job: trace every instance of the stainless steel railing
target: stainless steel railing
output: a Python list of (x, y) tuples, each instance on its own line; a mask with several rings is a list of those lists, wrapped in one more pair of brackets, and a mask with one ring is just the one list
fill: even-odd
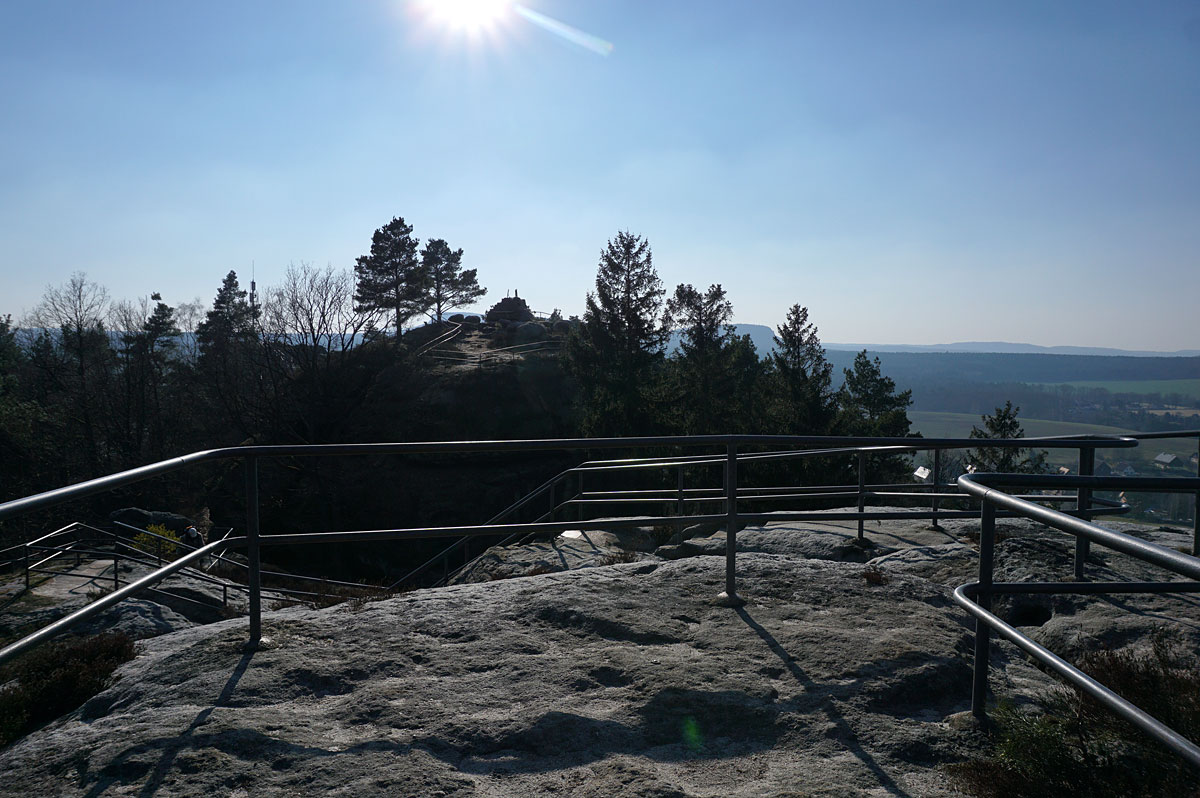
[[(989, 474), (960, 475), (957, 484), (981, 501), (979, 580), (959, 586), (954, 592), (955, 601), (976, 618), (972, 712), (982, 720), (986, 717), (987, 681), (991, 632), (1007, 639), (1066, 681), (1200, 769), (1200, 747), (1028, 637), (991, 612), (992, 598), (997, 595), (1028, 593), (1069, 594), (1172, 593), (1200, 593), (1200, 581), (1178, 582), (1062, 582), (994, 583), (995, 521), (999, 507), (1075, 536), (1076, 540), (1103, 546), (1194, 580), (1200, 580), (1200, 559), (1092, 523), (1000, 491), (997, 486), (1077, 489), (1082, 497), (1092, 490), (1127, 490), (1193, 493), (1200, 504), (1200, 478), (1163, 477), (1159, 478)], [(1084, 567), (1077, 554), (1087, 548), (1077, 546), (1076, 577), (1086, 579)]]
[[(261, 546), (519, 534), (645, 526), (642, 518), (548, 521), (469, 526), (261, 535), (259, 519), (258, 460), (277, 457), (591, 450), (678, 447), (720, 447), (724, 454), (662, 458), (638, 458), (609, 462), (590, 461), (563, 474), (655, 468), (682, 468), (700, 465), (719, 466), (723, 477), (720, 496), (706, 488), (701, 500), (717, 502), (722, 512), (685, 515), (683, 511), (654, 518), (659, 523), (723, 523), (727, 531), (725, 589), (717, 600), (731, 607), (741, 603), (736, 591), (736, 535), (741, 523), (807, 519), (860, 521), (881, 518), (937, 518), (938, 509), (893, 512), (866, 511), (868, 495), (946, 497), (941, 484), (926, 494), (866, 489), (862, 464), (871, 453), (987, 447), (1078, 449), (1082, 476), (963, 475), (956, 485), (981, 501), (980, 581), (955, 590), (956, 599), (977, 619), (976, 679), (972, 705), (983, 714), (989, 629), (1009, 638), (1097, 696), (1106, 696), (1104, 703), (1135, 721), (1138, 726), (1200, 766), (1200, 750), (1122, 700), (1090, 685), (1087, 678), (989, 613), (990, 596), (996, 593), (1060, 589), (1064, 584), (1079, 592), (1168, 592), (1200, 589), (1189, 583), (1052, 583), (1018, 587), (991, 582), (995, 518), (1001, 513), (1015, 513), (1075, 534), (1076, 539), (1108, 546), (1200, 580), (1200, 560), (1099, 527), (1084, 519), (1114, 507), (1095, 508), (1094, 490), (1116, 489), (1200, 491), (1200, 479), (1089, 477), (1096, 449), (1136, 447), (1138, 438), (1200, 437), (1200, 431), (1139, 436), (985, 440), (740, 435), (462, 442), (396, 443), (237, 447), (199, 452), (1, 504), (0, 520), (212, 460), (240, 458), (245, 462), (246, 535), (207, 544), (46, 627), (0, 650), (0, 664), (193, 564), (228, 548), (245, 548), (248, 554), (249, 644), (256, 644), (261, 636)], [(738, 502), (814, 495), (788, 487), (782, 493), (754, 495), (738, 487), (739, 463), (818, 455), (851, 455), (859, 459), (856, 509), (844, 512), (795, 511), (744, 513)], [(1076, 497), (1034, 494), (1023, 499), (998, 492), (988, 481), (1033, 488), (1075, 489)], [(1070, 514), (1039, 506), (1031, 501), (1063, 501), (1070, 498), (1077, 504)], [(815, 450), (739, 453), (739, 447), (775, 447), (814, 446)], [(1076, 546), (1076, 571), (1082, 574), (1086, 546)], [(546, 485), (517, 504), (545, 492)], [(608, 501), (622, 501), (628, 497), (603, 496)], [(843, 498), (852, 494), (848, 491), (833, 491)]]

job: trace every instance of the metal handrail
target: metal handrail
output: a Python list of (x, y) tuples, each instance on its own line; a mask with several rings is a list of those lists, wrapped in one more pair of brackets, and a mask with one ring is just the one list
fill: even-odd
[[(1032, 593), (1200, 593), (1200, 582), (1036, 583), (993, 583), (996, 507), (1001, 508), (1076, 536), (1078, 541), (1096, 543), (1193, 580), (1200, 580), (1200, 559), (1092, 523), (1000, 491), (996, 486), (1053, 488), (1057, 486), (1078, 489), (1082, 495), (1091, 490), (1131, 490), (1195, 494), (1198, 500), (1197, 523), (1200, 530), (1200, 478), (1157, 478), (988, 474), (960, 475), (958, 485), (981, 501), (979, 580), (955, 588), (954, 600), (976, 618), (972, 712), (982, 720), (986, 718), (987, 679), (991, 631), (995, 631), (1096, 701), (1187, 760), (1194, 767), (1200, 768), (1200, 747), (1000, 619), (990, 611), (994, 594)], [(1077, 559), (1087, 548), (1076, 545)], [(1077, 576), (1082, 572), (1082, 562), (1076, 561)]]
[[(360, 589), (373, 589), (373, 586), (318, 577), (260, 569), (260, 574), (264, 576), (271, 576), (302, 581), (310, 581), (330, 585)], [(117, 521), (115, 523), (143, 535), (169, 542), (188, 550), (196, 548), (180, 540), (176, 540)], [(218, 554), (213, 556), (214, 560), (236, 568), (248, 569), (247, 565)], [(298, 594), (317, 595), (323, 594), (313, 594), (287, 588), (272, 588), (272, 590)], [(123, 541), (117, 541), (127, 549), (139, 550)], [(234, 583), (230, 584), (244, 590), (246, 586)], [(205, 573), (203, 578), (213, 579)]]
[[(910, 445), (883, 445), (808, 449), (774, 452), (737, 454), (738, 463), (768, 460), (877, 453), (904, 453), (932, 449), (939, 455), (941, 448), (973, 448), (985, 444), (995, 444), (997, 448), (1028, 448), (1030, 441), (1052, 448), (1096, 448), (1112, 446), (1136, 446), (1136, 442), (1126, 437), (1085, 435), (1066, 438), (1047, 437), (1010, 439), (968, 439), (970, 446), (939, 446), (935, 444), (950, 442), (945, 439), (904, 438)], [(587, 473), (725, 464), (725, 455), (686, 455), (670, 457), (626, 458), (607, 460), (590, 460), (561, 472), (494, 517), (488, 524), (497, 523), (573, 476)], [(468, 550), (471, 538), (462, 538), (407, 573), (388, 587), (390, 591), (419, 577), (441, 564), (446, 574), (433, 585), (444, 584), (464, 571), (475, 561), (464, 556), (464, 562), (452, 572), (446, 568), (447, 559), (461, 549)], [(840, 496), (864, 497), (871, 495), (863, 489), (880, 487), (860, 484), (856, 486), (818, 486), (800, 490), (813, 493), (809, 498), (834, 498)], [(940, 497), (926, 491), (923, 496), (934, 501), (932, 520), (969, 516), (937, 511)], [(555, 511), (564, 505), (582, 506), (582, 488), (576, 497), (554, 507)], [(495, 545), (504, 546), (519, 541), (521, 536), (511, 534)], [(822, 441), (843, 442), (848, 439), (823, 437)], [(725, 488), (713, 488), (716, 496), (724, 497)], [(755, 497), (744, 496), (739, 492), (738, 498), (745, 500), (759, 500)], [(1114, 512), (1127, 512), (1129, 507), (1118, 505), (1122, 508)], [(862, 538), (863, 528), (860, 522), (858, 533)], [(677, 490), (674, 498), (679, 499), (680, 494)], [(830, 491), (843, 488), (841, 493)], [(954, 439), (959, 444), (965, 439)]]
[(420, 356), (434, 348), (455, 338), (461, 332), (464, 327), (463, 323), (457, 323), (445, 321), (444, 323), (451, 325), (452, 329), (438, 336), (432, 341), (427, 343), (416, 350), (416, 356)]
[[(725, 522), (727, 531), (725, 591), (720, 599), (732, 606), (741, 602), (736, 593), (736, 535), (740, 520), (784, 520), (810, 517), (812, 513), (747, 514), (737, 510), (737, 485), (738, 447), (825, 446), (841, 444), (849, 454), (857, 450), (862, 464), (866, 452), (882, 446), (910, 449), (963, 448), (985, 446), (1028, 446), (1029, 440), (873, 438), (838, 438), (827, 436), (743, 435), (714, 435), (491, 441), (255, 446), (233, 447), (197, 452), (0, 504), (0, 520), (178, 470), (199, 463), (235, 458), (245, 458), (247, 522), (245, 536), (208, 544), (0, 651), (0, 663), (128, 596), (133, 595), (200, 558), (229, 547), (245, 546), (249, 562), (250, 641), (255, 643), (261, 637), (261, 545), (276, 545), (494, 535), (498, 532), (540, 532), (570, 529), (607, 529), (644, 525), (644, 519), (562, 522), (272, 535), (259, 535), (257, 462), (261, 458), (281, 457), (621, 449), (644, 447), (724, 447), (725, 513), (717, 515), (679, 515), (656, 518), (659, 523)], [(1136, 447), (1136, 440), (1126, 437), (1038, 441), (1039, 446), (1073, 448), (1094, 452), (1095, 447)], [(864, 512), (862, 495), (858, 513), (849, 515), (862, 521), (876, 515)], [(926, 513), (892, 514), (887, 517), (930, 517)], [(835, 514), (821, 514), (831, 521)]]

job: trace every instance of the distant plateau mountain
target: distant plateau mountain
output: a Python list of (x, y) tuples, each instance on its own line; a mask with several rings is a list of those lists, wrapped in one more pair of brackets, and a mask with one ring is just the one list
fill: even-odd
[[(968, 353), (1078, 355), (1087, 356), (1155, 357), (1200, 357), (1200, 349), (1169, 351), (1128, 350), (1115, 348), (1075, 346), (1043, 346), (1023, 343), (1001, 342), (971, 342), (924, 345), (861, 343), (822, 343), (827, 350), (858, 352), (864, 349), (872, 352), (885, 353)], [(761, 356), (767, 354), (774, 346), (774, 331), (770, 326), (751, 324), (734, 325), (738, 335), (749, 334)], [(677, 332), (672, 339), (672, 349), (678, 344)]]

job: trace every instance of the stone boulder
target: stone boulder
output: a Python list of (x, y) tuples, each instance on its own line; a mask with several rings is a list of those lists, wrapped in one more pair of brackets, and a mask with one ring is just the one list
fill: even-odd
[(79, 627), (79, 634), (95, 634), (118, 631), (128, 634), (131, 638), (138, 640), (155, 637), (195, 626), (193, 622), (166, 606), (143, 598), (133, 598), (120, 603)]
[(523, 344), (541, 341), (546, 339), (547, 335), (547, 330), (543, 325), (537, 322), (527, 322), (519, 325), (514, 332), (513, 339), (515, 344)]
[[(185, 516), (175, 513), (163, 511), (152, 511), (131, 507), (119, 509), (109, 514), (109, 522), (119, 522), (142, 531), (151, 525), (162, 525), (172, 532), (181, 533), (189, 526), (194, 526), (196, 522)], [(132, 535), (136, 533), (124, 527), (118, 526), (116, 528), (120, 534)]]
[(485, 318), (487, 322), (494, 323), (501, 321), (520, 322), (532, 321), (534, 317), (532, 312), (525, 301), (518, 297), (514, 296), (502, 299), (488, 311)]

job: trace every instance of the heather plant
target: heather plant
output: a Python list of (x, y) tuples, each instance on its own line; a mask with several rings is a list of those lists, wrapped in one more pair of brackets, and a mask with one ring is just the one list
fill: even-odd
[[(961, 787), (979, 798), (1017, 798), (1052, 795), (1071, 795), (1079, 798), (1196, 796), (1195, 774), (1186, 762), (1078, 690), (1059, 687), (1046, 696), (1041, 713), (1004, 703), (992, 714), (994, 747), (989, 757), (949, 767), (950, 772)], [(1085, 656), (1078, 667), (1189, 739), (1200, 739), (1200, 678), (1195, 659), (1185, 654), (1176, 636), (1159, 632), (1149, 651), (1102, 652)]]
[(5, 746), (54, 719), (77, 708), (105, 688), (115, 668), (134, 657), (133, 640), (125, 633), (117, 632), (47, 644), (0, 668), (0, 746)]

